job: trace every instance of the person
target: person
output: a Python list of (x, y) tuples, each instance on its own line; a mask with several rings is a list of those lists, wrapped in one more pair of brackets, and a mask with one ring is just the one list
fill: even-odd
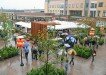
[(65, 68), (66, 74), (67, 75), (68, 67), (68, 59), (67, 59), (65, 64)]
[(13, 36), (13, 38), (16, 46), (17, 43), (16, 40), (17, 40), (16, 36)]
[(96, 39), (96, 49), (98, 49), (99, 43), (99, 41), (97, 37)]
[(29, 46), (30, 46), (28, 41), (29, 40), (25, 41), (24, 45), (23, 49), (24, 47), (25, 57), (28, 62), (28, 58), (29, 50)]
[(94, 59), (96, 55), (96, 51), (94, 50), (92, 50), (92, 62), (94, 62)]
[(73, 50), (71, 54), (71, 59), (70, 64), (71, 66), (71, 62), (73, 66), (74, 64), (74, 60), (75, 52)]
[(33, 55), (34, 60), (36, 58), (37, 61), (38, 59), (38, 48), (36, 44), (32, 46), (33, 51), (32, 49), (33, 53), (32, 51)]
[(32, 44), (31, 51), (32, 55), (32, 59), (34, 59), (34, 53), (33, 53), (35, 49), (34, 46), (34, 44)]

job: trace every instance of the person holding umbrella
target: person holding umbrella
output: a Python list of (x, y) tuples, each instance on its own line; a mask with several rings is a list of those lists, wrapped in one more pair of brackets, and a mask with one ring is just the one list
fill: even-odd
[(68, 54), (71, 55), (70, 66), (71, 64), (71, 62), (73, 66), (74, 64), (74, 56), (77, 54), (75, 50), (73, 49), (72, 49), (68, 51)]

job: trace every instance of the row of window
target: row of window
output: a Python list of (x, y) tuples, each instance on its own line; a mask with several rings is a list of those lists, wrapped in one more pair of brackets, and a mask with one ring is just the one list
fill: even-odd
[[(66, 5), (66, 7), (71, 8), (83, 8), (83, 3), (76, 3), (74, 4), (70, 4)], [(64, 8), (65, 5), (63, 4), (59, 4), (61, 5), (49, 5), (49, 8)]]
[(49, 13), (55, 13), (60, 14), (58, 13), (63, 14), (63, 10), (49, 10)]
[[(97, 3), (91, 3), (91, 8), (97, 8)], [(104, 2), (103, 4), (103, 2), (99, 2), (98, 5), (98, 7), (103, 7)]]
[(100, 17), (100, 14), (102, 14), (102, 17), (106, 17), (106, 10), (102, 11), (104, 12), (98, 11), (90, 11), (90, 17), (96, 17), (97, 14), (97, 17)]
[[(71, 8), (83, 8), (83, 3), (76, 3), (72, 4), (67, 4), (66, 7)], [(65, 5), (63, 4), (59, 4), (61, 5), (49, 5), (49, 8), (64, 8)], [(97, 3), (91, 3), (91, 6), (89, 7), (93, 8), (97, 8)], [(103, 4), (103, 2), (99, 2), (98, 5), (98, 7), (103, 7), (104, 2)], [(86, 7), (90, 6), (88, 5), (90, 4), (86, 3)]]

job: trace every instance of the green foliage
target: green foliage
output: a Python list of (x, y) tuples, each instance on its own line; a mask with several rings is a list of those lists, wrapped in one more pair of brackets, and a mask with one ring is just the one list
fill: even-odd
[(19, 51), (17, 48), (10, 46), (9, 47), (5, 47), (1, 49), (0, 50), (0, 58), (3, 59), (11, 58), (12, 57), (18, 55)]
[(4, 13), (0, 13), (0, 21), (2, 22), (6, 22), (7, 18), (6, 14)]
[[(60, 68), (55, 67), (55, 66), (49, 63), (48, 64), (45, 64), (39, 68), (37, 69), (33, 69), (29, 73), (27, 73), (27, 75), (46, 75), (46, 66), (48, 70), (47, 73), (48, 73), (48, 75), (65, 75), (65, 72), (64, 69), (60, 69)], [(48, 66), (48, 67), (47, 66)]]
[(100, 38), (98, 42), (100, 44), (98, 45), (103, 45), (104, 43), (104, 39), (102, 38)]
[(78, 56), (85, 58), (89, 58), (91, 55), (91, 49), (84, 46), (75, 45), (74, 48), (74, 50), (76, 50)]

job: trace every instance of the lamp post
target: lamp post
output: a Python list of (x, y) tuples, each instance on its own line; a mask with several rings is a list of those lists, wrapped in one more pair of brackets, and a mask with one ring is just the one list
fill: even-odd
[(22, 49), (24, 44), (24, 40), (22, 38), (18, 38), (17, 41), (17, 47), (21, 49), (21, 61), (20, 66), (24, 66), (24, 64), (22, 58)]

